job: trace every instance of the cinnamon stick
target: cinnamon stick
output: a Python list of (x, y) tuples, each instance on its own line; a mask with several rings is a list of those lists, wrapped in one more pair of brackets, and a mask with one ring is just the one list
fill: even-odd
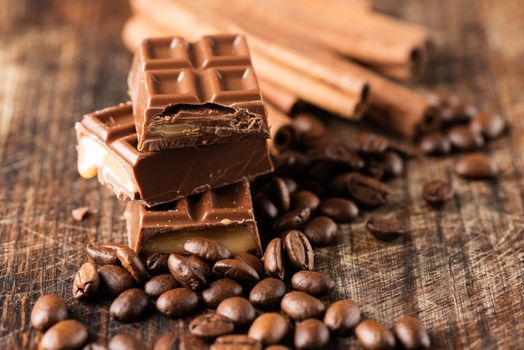
[(270, 145), (270, 150), (272, 154), (277, 154), (281, 152), (292, 148), (297, 143), (297, 133), (293, 125), (293, 120), (288, 116), (281, 112), (270, 103), (265, 103), (268, 114), (268, 122), (270, 126), (270, 130), (271, 138), (269, 143)]
[(264, 79), (260, 79), (259, 83), (264, 99), (270, 103), (274, 106), (280, 111), (289, 116), (293, 115), (295, 111), (298, 107), (300, 103), (300, 101), (296, 95), (288, 90), (282, 88), (270, 83), (265, 81)]
[[(313, 59), (291, 47), (289, 43), (283, 43), (279, 40), (268, 39), (258, 35), (252, 35), (239, 25), (225, 19), (193, 2), (161, 0), (130, 0), (135, 11), (156, 25), (164, 28), (171, 33), (181, 35), (191, 40), (195, 40), (202, 35), (222, 32), (235, 33), (242, 33), (248, 35), (254, 65), (258, 75), (273, 84), (293, 92), (298, 97), (303, 100), (346, 118), (353, 119), (360, 117), (366, 105), (368, 87), (366, 82), (348, 73), (335, 72), (331, 70), (330, 63), (326, 60)], [(297, 42), (294, 46), (301, 46)], [(282, 65), (282, 61), (289, 63)]]

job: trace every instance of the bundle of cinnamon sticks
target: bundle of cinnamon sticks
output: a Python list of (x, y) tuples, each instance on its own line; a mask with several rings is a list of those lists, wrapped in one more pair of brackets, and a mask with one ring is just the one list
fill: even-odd
[(403, 22), (372, 11), (369, 0), (264, 0), (130, 0), (134, 15), (126, 23), (123, 33), (124, 42), (129, 49), (134, 49), (143, 38), (153, 36), (179, 35), (193, 41), (206, 34), (227, 33), (241, 33), (247, 36), (252, 54), (253, 64), (260, 80), (263, 94), (270, 105), (270, 119), (275, 133), (290, 122), (289, 117), (301, 100), (344, 118), (358, 121), (364, 114), (393, 132), (412, 138), (421, 129), (434, 128), (436, 120), (432, 106), (425, 96), (390, 79), (407, 80), (416, 77), (423, 69), (431, 52), (431, 37), (425, 28)]

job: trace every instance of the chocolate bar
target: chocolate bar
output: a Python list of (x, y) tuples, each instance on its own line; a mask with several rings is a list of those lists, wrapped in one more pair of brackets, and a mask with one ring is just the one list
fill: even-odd
[(131, 104), (127, 103), (104, 109), (85, 116), (75, 127), (77, 131), (78, 171), (85, 178), (91, 178), (98, 174), (99, 181), (110, 186), (119, 198), (141, 199), (148, 207), (176, 200), (189, 195), (236, 182), (272, 171), (272, 167), (266, 139), (249, 139), (231, 143), (214, 144), (209, 146), (180, 148), (155, 152), (138, 152), (137, 141)]
[(198, 42), (190, 43), (179, 37), (173, 37), (146, 39), (140, 44), (136, 52), (128, 79), (129, 93), (132, 101), (138, 140), (138, 150), (143, 151), (151, 151), (221, 143), (229, 143), (245, 139), (262, 138), (269, 138), (269, 129), (265, 110), (257, 80), (251, 62), (248, 48), (244, 37), (237, 35), (215, 35), (202, 37)]
[(261, 246), (253, 211), (248, 180), (242, 182), (212, 190), (182, 199), (175, 203), (170, 203), (151, 209), (146, 207), (139, 201), (130, 201), (127, 205), (125, 215), (129, 242), (129, 246), (138, 253), (161, 253), (184, 252), (183, 246), (186, 240), (191, 237), (203, 237), (217, 240), (225, 244), (233, 254), (248, 252), (261, 253)]

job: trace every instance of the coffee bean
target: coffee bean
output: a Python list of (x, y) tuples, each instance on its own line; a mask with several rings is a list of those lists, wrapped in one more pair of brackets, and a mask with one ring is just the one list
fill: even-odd
[(201, 338), (189, 335), (180, 335), (173, 333), (167, 333), (158, 339), (154, 346), (154, 350), (208, 350), (208, 345)]
[(67, 307), (65, 302), (62, 297), (54, 294), (47, 294), (39, 297), (33, 307), (30, 318), (32, 327), (38, 330), (42, 331), (67, 318)]
[(387, 151), (383, 157), (385, 176), (388, 177), (397, 177), (401, 176), (404, 172), (404, 161), (398, 153), (390, 151)]
[(332, 291), (335, 287), (335, 283), (332, 278), (325, 274), (326, 273), (311, 271), (299, 271), (292, 276), (291, 282), (292, 288), (299, 291), (315, 296), (323, 296), (327, 294)]
[(291, 178), (287, 177), (283, 178), (283, 179), (285, 182), (287, 187), (290, 194), (292, 194), (297, 191), (298, 186), (296, 182), (296, 181)]
[(93, 343), (95, 342), (87, 344), (83, 348), (83, 350), (108, 350), (108, 348), (106, 345), (98, 343)]
[(356, 304), (348, 300), (340, 300), (330, 305), (327, 309), (324, 318), (324, 323), (329, 330), (333, 333), (344, 336), (349, 335), (351, 331), (355, 328), (360, 321), (360, 310)]
[(171, 253), (168, 259), (168, 268), (170, 272), (176, 280), (180, 284), (185, 287), (194, 290), (199, 290), (203, 289), (207, 285), (207, 281), (205, 277), (202, 273), (200, 269), (194, 267), (194, 264), (190, 264), (187, 258), (179, 254)]
[(159, 296), (156, 302), (156, 306), (161, 314), (167, 317), (172, 317), (176, 318), (185, 316), (195, 311), (199, 303), (198, 295), (192, 290), (188, 288), (175, 288), (165, 292)]
[(408, 229), (404, 226), (395, 218), (389, 218), (374, 216), (370, 216), (366, 221), (366, 230), (376, 238), (380, 240), (385, 241), (391, 240), (408, 233)]
[(320, 183), (324, 183), (328, 181), (339, 173), (347, 168), (342, 166), (335, 162), (325, 160), (323, 161), (318, 161), (313, 163), (308, 169), (306, 176), (309, 180), (312, 180)]
[(312, 245), (321, 247), (326, 246), (332, 244), (336, 240), (337, 230), (337, 226), (335, 222), (330, 218), (326, 216), (319, 216), (314, 218), (308, 222), (304, 229), (304, 233), (309, 240)]
[(138, 256), (132, 249), (126, 246), (122, 245), (105, 245), (111, 248), (115, 249), (117, 257), (122, 265), (122, 267), (128, 271), (138, 284), (142, 284), (146, 282), (150, 277), (146, 270), (146, 269), (140, 258)]
[(100, 282), (100, 278), (95, 264), (91, 262), (85, 262), (81, 267), (74, 277), (72, 292), (74, 298), (77, 299), (94, 296), (97, 292), (99, 288)]
[(322, 201), (318, 209), (319, 214), (326, 216), (332, 219), (337, 222), (344, 223), (348, 223), (352, 221), (358, 217), (359, 211), (358, 207), (351, 201), (347, 199), (341, 198), (329, 198)]
[(366, 320), (357, 325), (355, 330), (355, 334), (357, 338), (360, 342), (364, 348), (368, 349), (379, 350), (384, 350), (393, 349), (395, 346), (395, 339), (392, 332), (379, 323), (373, 320)]
[(147, 295), (155, 299), (168, 290), (173, 289), (180, 286), (178, 282), (174, 278), (171, 274), (162, 274), (154, 277), (149, 280), (144, 286), (144, 290)]
[(280, 343), (284, 338), (288, 331), (288, 322), (284, 317), (277, 313), (264, 313), (255, 319), (250, 328), (248, 334), (248, 336), (261, 342), (265, 345), (268, 345)]
[(308, 179), (301, 181), (300, 184), (301, 189), (310, 191), (311, 192), (318, 196), (322, 196), (325, 194), (325, 190), (324, 186), (317, 181), (311, 180), (312, 179)]
[(224, 259), (227, 259), (231, 257), (231, 253), (227, 247), (222, 243), (218, 241), (204, 238), (194, 237), (187, 240), (184, 244), (184, 248), (187, 253), (193, 254), (203, 259), (215, 262), (216, 261)]
[(451, 149), (451, 142), (447, 136), (437, 132), (431, 133), (424, 136), (420, 141), (419, 146), (422, 152), (427, 155), (445, 155), (450, 153)]
[(385, 165), (381, 157), (375, 156), (377, 157), (371, 157), (366, 160), (366, 164), (364, 170), (365, 173), (371, 177), (375, 179), (380, 180), (384, 177), (385, 173)]
[(483, 154), (477, 153), (473, 153), (475, 154), (470, 154), (463, 157), (455, 164), (455, 173), (460, 176), (469, 179), (491, 179), (497, 176), (498, 172), (498, 168), (496, 164), (487, 156)]
[(41, 340), (39, 349), (46, 350), (78, 349), (87, 341), (88, 336), (88, 332), (85, 326), (81, 323), (75, 320), (62, 320), (54, 325), (45, 332)]
[(213, 282), (202, 292), (202, 296), (203, 300), (207, 307), (212, 308), (216, 308), (223, 300), (231, 297), (238, 296), (242, 295), (243, 289), (241, 285), (234, 281), (230, 279), (225, 278), (223, 279), (219, 279)]
[(302, 227), (309, 219), (311, 212), (309, 208), (304, 208), (300, 209), (292, 210), (283, 215), (273, 223), (273, 230), (278, 231), (276, 232), (281, 232), (292, 229), (298, 229)]
[(294, 291), (286, 294), (283, 298), (281, 302), (281, 309), (288, 315), (295, 320), (300, 321), (309, 318), (317, 318), (322, 316), (325, 310), (324, 304), (318, 299), (310, 295), (303, 292), (298, 291)]
[(283, 257), (284, 251), (282, 240), (279, 238), (273, 238), (268, 244), (266, 248), (263, 259), (264, 264), (264, 268), (267, 275), (271, 277), (275, 277), (283, 280), (285, 276), (285, 266)]
[(213, 267), (213, 273), (218, 277), (223, 277), (230, 278), (236, 281), (243, 282), (255, 282), (259, 280), (259, 276), (257, 272), (249, 265), (244, 262), (237, 259), (226, 259), (217, 261)]
[(236, 297), (231, 297), (224, 300), (219, 304), (216, 310), (217, 314), (224, 316), (232, 320), (235, 326), (239, 327), (247, 325), (251, 323), (254, 319), (256, 314), (254, 307), (250, 304), (248, 300), (244, 298), (239, 296), (234, 296)]
[(186, 259), (187, 263), (191, 268), (193, 271), (197, 271), (203, 276), (206, 281), (206, 282), (212, 280), (213, 276), (212, 271), (212, 266), (210, 262), (201, 258), (196, 255), (191, 255)]
[(299, 152), (295, 151), (286, 151), (272, 157), (275, 169), (275, 173), (281, 176), (286, 176), (293, 177), (302, 174), (308, 166), (309, 161), (305, 155)]
[(113, 265), (103, 265), (98, 268), (101, 289), (102, 289), (111, 296), (116, 297), (124, 291), (133, 287), (134, 287), (135, 283), (134, 279), (128, 271), (119, 266)]
[(253, 201), (254, 210), (256, 215), (257, 221), (260, 221), (264, 223), (270, 222), (278, 217), (278, 209), (266, 196), (262, 195), (257, 195)]
[(377, 180), (355, 172), (351, 172), (337, 176), (330, 182), (329, 186), (332, 193), (353, 198), (358, 203), (368, 208), (375, 208), (386, 204), (389, 193), (389, 189), (384, 184)]
[(459, 125), (452, 128), (448, 131), (447, 136), (451, 142), (452, 146), (461, 151), (478, 149), (484, 145), (484, 140), (482, 136), (479, 132), (475, 132), (470, 126), (466, 125)]
[(301, 232), (297, 230), (291, 230), (285, 233), (284, 240), (284, 249), (286, 253), (287, 260), (294, 269), (301, 270), (314, 270), (314, 254), (313, 249), (307, 237)]
[(145, 266), (148, 272), (152, 275), (159, 275), (164, 274), (169, 272), (167, 265), (169, 255), (162, 253), (153, 253), (148, 255), (143, 259), (145, 262)]
[(132, 288), (121, 293), (112, 303), (110, 307), (110, 316), (124, 322), (128, 322), (133, 321), (137, 319), (143, 314), (146, 309), (148, 305), (149, 300), (147, 294), (141, 289), (136, 288)]
[(265, 278), (257, 283), (251, 290), (249, 296), (249, 300), (251, 304), (258, 308), (263, 309), (270, 309), (277, 308), (280, 304), (281, 299), (285, 295), (286, 291), (286, 285), (282, 280), (274, 278)]
[(329, 342), (330, 335), (328, 330), (324, 324), (320, 321), (316, 319), (307, 319), (297, 324), (295, 331), (294, 338), (294, 345), (296, 349), (321, 349), (327, 346)]
[(361, 133), (356, 140), (356, 148), (360, 153), (365, 154), (380, 154), (386, 151), (389, 146), (389, 141), (388, 139), (377, 134), (369, 133)]
[(320, 203), (320, 198), (310, 191), (302, 190), (295, 193), (292, 198), (293, 208), (298, 209), (308, 208), (311, 212), (315, 211), (318, 207)]
[(426, 183), (423, 188), (422, 195), (425, 201), (430, 205), (437, 208), (442, 206), (452, 198), (454, 194), (454, 190), (450, 183), (440, 180), (433, 180)]
[(231, 333), (234, 329), (234, 323), (228, 318), (218, 314), (214, 313), (208, 313), (197, 317), (192, 320), (189, 324), (189, 330), (191, 334), (197, 336), (207, 338), (212, 338)]
[(241, 253), (237, 255), (234, 258), (244, 262), (253, 268), (257, 272), (259, 276), (263, 276), (264, 272), (264, 265), (261, 259), (256, 256), (252, 254), (246, 253)]
[(218, 337), (211, 346), (210, 350), (262, 350), (262, 344), (258, 341), (247, 336), (248, 335), (242, 335), (236, 334), (234, 335), (226, 335)]
[(125, 334), (121, 333), (116, 335), (112, 337), (108, 345), (109, 350), (143, 350), (144, 347), (134, 334)]
[(279, 211), (284, 212), (288, 211), (290, 207), (290, 194), (286, 182), (282, 178), (278, 177), (274, 177), (269, 184), (269, 191), (270, 197), (275, 205), (276, 205)]
[(118, 259), (116, 255), (116, 251), (113, 249), (101, 246), (95, 246), (90, 242), (86, 247), (86, 252), (88, 256), (92, 261), (98, 265), (118, 264), (119, 263)]
[(402, 158), (407, 159), (418, 157), (420, 154), (419, 150), (414, 146), (410, 144), (404, 143), (396, 142), (392, 140), (389, 140), (389, 145), (387, 149), (388, 151), (393, 152), (401, 156)]
[(499, 137), (504, 131), (506, 127), (506, 122), (504, 118), (500, 114), (487, 112), (483, 112), (476, 114), (471, 123), (472, 130), (477, 130), (488, 139), (493, 139)]
[(430, 339), (428, 334), (426, 330), (420, 321), (416, 318), (412, 316), (405, 316), (396, 322), (394, 327), (394, 331), (397, 338), (402, 345), (404, 349), (410, 350), (421, 349), (430, 349)]
[(441, 109), (440, 117), (445, 124), (446, 125), (451, 125), (459, 123), (465, 123), (470, 121), (478, 112), (477, 108), (470, 104), (460, 101), (460, 99), (455, 99), (450, 101), (445, 107)]

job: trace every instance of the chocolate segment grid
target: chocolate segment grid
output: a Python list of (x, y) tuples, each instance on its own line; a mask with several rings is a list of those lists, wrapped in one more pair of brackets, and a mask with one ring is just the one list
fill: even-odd
[(182, 231), (187, 232), (193, 232), (197, 235), (204, 230), (208, 232), (218, 231), (234, 227), (243, 227), (252, 240), (256, 243), (256, 252), (261, 252), (261, 246), (253, 211), (248, 180), (205, 192), (201, 194), (182, 199), (175, 203), (166, 204), (154, 209), (149, 209), (136, 200), (128, 203), (125, 215), (127, 223), (128, 235), (130, 245), (135, 251), (140, 252), (144, 242), (158, 235), (166, 234), (175, 234)]
[(138, 148), (146, 151), (220, 143), (225, 143), (250, 138), (269, 138), (266, 113), (255, 73), (252, 66), (246, 41), (242, 35), (216, 35), (203, 37), (195, 43), (190, 43), (179, 37), (145, 39), (136, 52), (128, 80), (129, 89), (133, 107), (139, 143)]
[[(101, 160), (96, 164), (98, 177), (101, 183), (109, 185), (120, 198), (140, 199), (149, 207), (177, 200), (195, 193), (200, 193), (209, 189), (231, 184), (273, 171), (266, 139), (247, 139), (232, 143), (216, 144), (203, 147), (191, 147), (172, 149), (155, 152), (140, 152), (137, 148), (138, 141), (134, 126), (134, 121), (131, 103), (125, 103), (86, 115), (81, 122), (76, 123), (79, 157), (85, 138), (89, 141), (87, 152), (96, 151), (101, 153), (85, 159)], [(124, 185), (123, 178), (128, 180)]]

